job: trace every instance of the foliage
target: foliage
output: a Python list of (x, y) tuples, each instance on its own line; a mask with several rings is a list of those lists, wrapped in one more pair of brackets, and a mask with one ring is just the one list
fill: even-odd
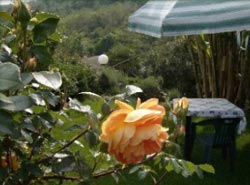
[[(92, 0), (93, 1), (85, 0), (56, 0), (52, 1), (48, 0), (34, 0), (34, 2), (32, 2), (32, 5), (40, 9), (41, 10), (46, 10), (50, 12), (54, 12), (63, 14), (72, 13), (65, 10), (72, 11), (77, 10), (81, 8), (81, 7), (85, 7), (92, 8), (97, 7), (103, 5), (109, 5), (118, 2), (124, 3), (125, 2), (129, 0)], [(132, 2), (139, 3), (137, 4), (142, 4), (146, 2), (148, 0), (130, 0)], [(60, 6), (57, 5), (60, 4)]]
[[(134, 86), (126, 86), (126, 92), (117, 96), (106, 98), (90, 92), (82, 92), (81, 94), (90, 97), (92, 101), (101, 106), (96, 109), (89, 105), (83, 104), (76, 99), (70, 98), (63, 92), (62, 85), (63, 81), (62, 76), (56, 68), (49, 71), (33, 71), (37, 62), (38, 68), (45, 62), (53, 61), (51, 55), (54, 50), (55, 42), (60, 41), (60, 37), (56, 33), (57, 24), (59, 20), (57, 16), (46, 13), (33, 12), (19, 0), (17, 0), (11, 13), (1, 12), (0, 16), (3, 21), (4, 32), (2, 36), (2, 47), (0, 53), (0, 151), (1, 158), (0, 179), (1, 184), (35, 184), (60, 183), (67, 181), (74, 181), (80, 184), (88, 184), (103, 176), (112, 175), (117, 182), (120, 182), (117, 174), (129, 169), (131, 174), (137, 173), (140, 180), (144, 180), (149, 175), (156, 184), (166, 175), (159, 177), (151, 167), (156, 165), (167, 171), (174, 171), (181, 174), (185, 177), (195, 174), (202, 176), (202, 170), (214, 174), (214, 169), (209, 165), (196, 165), (190, 162), (177, 158), (169, 152), (170, 145), (175, 145), (169, 141), (165, 142), (163, 151), (147, 157), (140, 163), (133, 165), (121, 165), (111, 156), (107, 152), (106, 146), (99, 141), (100, 127), (101, 122), (114, 108), (113, 101), (118, 98), (131, 103), (142, 89)], [(168, 116), (172, 115), (172, 111), (168, 108)]]
[(128, 79), (127, 75), (120, 71), (116, 70), (112, 68), (104, 68), (100, 74), (99, 79), (99, 86), (101, 90), (101, 92), (105, 92), (108, 94), (116, 94), (121, 93), (124, 88), (125, 85), (128, 84)]
[(13, 7), (11, 15), (5, 12), (1, 12), (1, 27), (4, 28), (1, 34), (3, 38), (1, 41), (2, 48), (1, 55), (1, 62), (7, 62), (11, 61), (21, 66), (22, 71), (26, 71), (35, 70), (37, 63), (39, 63), (39, 69), (45, 69), (52, 60), (51, 55), (55, 46), (57, 42), (60, 42), (60, 37), (55, 31), (59, 18), (55, 15), (44, 13), (36, 13), (31, 11), (30, 8), (21, 2), (15, 0), (15, 4)]
[(162, 91), (162, 87), (163, 79), (160, 77), (150, 76), (142, 80), (137, 80), (139, 81), (135, 84), (138, 86), (142, 88), (143, 89), (143, 93), (140, 96), (141, 99), (144, 100), (154, 97), (155, 97), (161, 100), (164, 100), (164, 93)]
[[(127, 31), (127, 23), (128, 17), (139, 5), (129, 1), (123, 2), (118, 2), (108, 5), (102, 2), (102, 5), (90, 8), (84, 6), (79, 10), (74, 10), (74, 13), (67, 12), (59, 25), (59, 30), (65, 34), (64, 42), (57, 47), (54, 56), (55, 60), (61, 63), (65, 63), (77, 65), (85, 57), (89, 57), (99, 55), (105, 52), (109, 57), (109, 66), (123, 72), (136, 82), (139, 77), (141, 81), (150, 76), (161, 76), (163, 80), (162, 89), (178, 88), (181, 95), (192, 97), (196, 95), (194, 79), (190, 56), (188, 52), (186, 42), (181, 38), (167, 38), (157, 39)], [(107, 93), (103, 87), (101, 93)], [(97, 87), (92, 89), (94, 92)], [(84, 89), (80, 89), (82, 92)], [(53, 1), (52, 3), (57, 3)]]
[(94, 69), (92, 69), (82, 62), (82, 64), (78, 63), (75, 65), (70, 64), (66, 63), (59, 63), (55, 62), (51, 67), (52, 69), (54, 68), (59, 69), (62, 74), (63, 82), (63, 84), (61, 88), (66, 96), (75, 97), (80, 92), (84, 90), (85, 91), (91, 91), (96, 93), (100, 93), (101, 89), (99, 83), (99, 79)]
[(249, 54), (250, 48), (250, 44), (248, 41), (250, 36), (250, 32), (248, 30), (240, 32), (233, 32), (209, 35), (201, 35), (194, 37), (188, 37), (187, 39), (190, 45), (190, 52), (192, 55), (193, 63), (195, 67), (195, 72), (197, 87), (198, 95), (201, 97), (220, 97), (225, 98), (235, 103), (246, 110), (249, 112), (249, 103), (250, 99), (249, 94), (250, 76), (249, 78), (250, 66), (250, 59)]

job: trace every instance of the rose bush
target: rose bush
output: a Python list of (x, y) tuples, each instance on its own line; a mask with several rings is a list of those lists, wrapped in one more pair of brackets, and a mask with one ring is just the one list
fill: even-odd
[[(172, 123), (170, 118), (174, 116), (172, 109), (168, 107), (167, 112), (157, 99), (153, 98), (143, 103), (138, 99), (135, 109), (130, 105), (142, 90), (134, 86), (126, 86), (125, 93), (118, 96), (103, 97), (90, 92), (83, 92), (79, 94), (88, 96), (92, 106), (67, 96), (62, 87), (63, 80), (59, 69), (48, 71), (37, 71), (43, 63), (48, 63), (52, 60), (50, 48), (54, 47), (56, 43), (61, 41), (60, 35), (55, 31), (59, 20), (57, 16), (43, 12), (33, 11), (20, 0), (16, 0), (11, 12), (0, 12), (0, 95), (0, 154), (1, 158), (0, 173), (0, 183), (8, 185), (18, 184), (22, 185), (33, 184), (62, 184), (71, 181), (81, 184), (88, 184), (101, 177), (111, 175), (118, 184), (120, 175), (124, 169), (131, 168), (130, 173), (137, 173), (140, 180), (144, 180), (147, 176), (151, 178), (155, 184), (166, 175), (165, 171), (174, 171), (186, 177), (196, 173), (201, 176), (201, 171), (214, 172), (210, 166), (202, 166), (180, 159), (169, 151), (170, 145), (175, 146), (168, 135), (167, 129), (161, 125), (163, 119), (170, 124)], [(163, 172), (163, 176), (154, 172), (156, 167), (160, 167), (159, 171)], [(119, 109), (113, 110), (115, 104)], [(175, 115), (180, 121), (179, 114)], [(154, 160), (153, 164), (148, 162)], [(113, 154), (116, 159), (110, 156)]]

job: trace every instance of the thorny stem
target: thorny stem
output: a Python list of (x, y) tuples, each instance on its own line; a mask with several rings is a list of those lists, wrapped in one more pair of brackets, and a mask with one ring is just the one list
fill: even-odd
[(68, 147), (72, 144), (78, 139), (88, 132), (91, 128), (90, 125), (88, 128), (84, 130), (76, 136), (75, 137), (70, 140), (72, 141), (70, 141), (61, 148), (59, 149), (55, 152), (53, 153), (55, 154), (60, 152)]
[[(133, 167), (130, 165), (125, 165), (127, 166), (122, 166), (118, 168), (112, 168), (106, 171), (101, 172), (94, 174), (93, 173), (93, 178), (97, 178), (108, 175), (119, 172), (120, 171), (124, 170), (128, 168)], [(136, 166), (142, 164), (155, 158), (158, 154), (159, 153), (156, 153), (147, 159), (141, 162), (134, 165), (133, 166)]]
[(167, 174), (167, 171), (165, 171), (162, 176), (158, 179), (158, 181), (154, 183), (154, 185), (158, 185), (164, 178)]
[[(120, 171), (124, 170), (133, 166), (136, 166), (142, 164), (155, 158), (158, 154), (159, 153), (157, 153), (153, 155), (147, 159), (141, 162), (131, 166), (132, 165), (128, 165), (124, 166), (124, 165), (118, 168), (113, 168), (109, 169), (106, 171), (100, 172), (95, 174), (94, 173), (92, 177), (96, 179), (101, 177), (106, 176), (111, 174), (116, 173)], [(74, 177), (55, 175), (52, 175), (48, 176), (43, 176), (38, 178), (46, 180), (51, 179), (67, 180), (72, 181), (84, 182), (84, 179), (83, 179), (79, 177)], [(160, 182), (159, 180), (157, 183)]]
[(70, 141), (54, 152), (53, 153), (53, 154), (45, 158), (40, 160), (36, 163), (39, 163), (37, 164), (45, 162), (53, 158), (54, 155), (62, 151), (68, 147), (72, 144), (78, 139), (88, 132), (91, 128), (90, 125), (89, 127), (81, 132), (76, 136), (70, 140)]
[(40, 178), (46, 180), (52, 179), (67, 180), (73, 181), (84, 182), (84, 179), (83, 179), (79, 177), (69, 177), (57, 175), (53, 175), (49, 176), (44, 176)]

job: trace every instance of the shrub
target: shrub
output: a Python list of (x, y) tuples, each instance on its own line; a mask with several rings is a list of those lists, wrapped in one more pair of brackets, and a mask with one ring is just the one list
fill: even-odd
[(67, 95), (68, 96), (74, 97), (80, 92), (85, 91), (89, 91), (97, 93), (100, 93), (101, 89), (99, 87), (98, 82), (98, 78), (95, 70), (91, 68), (84, 64), (75, 64), (75, 65), (63, 63), (57, 63), (52, 66), (54, 66), (60, 69), (60, 71), (63, 75), (63, 81), (64, 79), (63, 87), (64, 91)]
[(123, 72), (116, 70), (112, 68), (107, 67), (105, 68), (104, 68), (99, 76), (99, 86), (101, 90), (102, 93), (109, 94), (116, 94), (121, 93), (122, 90), (127, 83), (128, 82), (126, 74), (123, 73)]
[(181, 97), (180, 91), (176, 88), (172, 88), (174, 89), (170, 89), (166, 91), (166, 93), (168, 97), (170, 100), (174, 98), (178, 98)]
[(164, 80), (160, 77), (150, 76), (146, 78), (137, 79), (136, 85), (143, 89), (143, 94), (142, 92), (141, 98), (144, 100), (149, 98), (156, 97), (160, 99), (161, 100), (163, 100), (163, 93), (161, 89), (163, 81)]
[[(39, 45), (44, 44), (45, 49), (49, 50), (48, 37), (53, 37), (58, 20), (55, 16), (45, 13), (33, 15), (20, 0), (16, 0), (11, 14), (4, 12), (0, 12), (0, 19), (6, 19), (9, 26), (22, 31), (5, 35), (1, 39), (3, 46), (0, 50), (1, 61), (0, 66), (0, 152), (1, 159), (0, 168), (0, 183), (8, 185), (17, 184), (23, 185), (30, 184), (60, 184), (74, 181), (80, 184), (89, 184), (101, 177), (111, 175), (119, 182), (119, 173), (126, 169), (131, 169), (129, 173), (137, 173), (141, 181), (150, 176), (153, 182), (159, 182), (166, 174), (158, 176), (148, 162), (154, 159), (154, 165), (170, 172), (174, 170), (186, 177), (196, 173), (201, 176), (202, 170), (213, 173), (214, 169), (210, 165), (201, 166), (176, 158), (168, 151), (170, 140), (167, 140), (167, 129), (160, 126), (162, 118), (165, 114), (164, 107), (160, 105), (157, 99), (152, 99), (142, 104), (138, 101), (136, 109), (129, 105), (130, 101), (127, 97), (142, 91), (139, 87), (131, 86), (126, 86), (126, 92), (120, 95), (120, 101), (113, 101), (119, 97), (112, 97), (107, 101), (103, 97), (91, 92), (84, 92), (80, 93), (100, 100), (95, 102), (95, 106), (104, 104), (100, 107), (95, 107), (95, 111), (91, 106), (82, 104), (76, 99), (70, 99), (66, 103), (67, 97), (61, 90), (62, 78), (58, 70), (34, 72), (24, 71), (27, 61), (30, 67), (34, 67), (34, 56), (29, 61), (23, 60), (31, 53), (30, 48), (37, 46), (37, 42), (41, 41)], [(120, 156), (127, 153), (122, 146), (128, 146), (134, 137), (139, 142), (135, 146), (140, 157), (132, 161), (123, 161)], [(106, 72), (109, 81), (110, 86), (116, 86), (119, 80), (124, 80), (124, 76), (111, 70)], [(17, 48), (5, 40), (11, 35), (15, 41), (13, 45), (24, 46), (18, 49), (22, 54), (9, 52)], [(120, 146), (116, 149), (117, 159), (113, 157), (114, 146)], [(100, 129), (100, 124), (106, 117), (108, 121)], [(39, 46), (34, 55), (40, 58)], [(176, 112), (177, 119), (179, 111), (184, 112), (181, 106)], [(40, 21), (33, 23), (32, 15)], [(159, 136), (156, 141), (150, 142), (154, 136)], [(145, 148), (142, 154), (138, 145)], [(134, 134), (138, 127), (140, 134)], [(132, 149), (129, 156), (135, 156)], [(151, 123), (155, 131), (151, 133)], [(11, 31), (5, 25), (6, 32)], [(152, 144), (155, 149), (151, 151)], [(89, 74), (84, 74), (87, 78)], [(84, 80), (83, 84), (87, 87)], [(129, 148), (133, 149), (134, 145)], [(22, 34), (25, 32), (30, 34)], [(147, 129), (143, 129), (146, 125)]]

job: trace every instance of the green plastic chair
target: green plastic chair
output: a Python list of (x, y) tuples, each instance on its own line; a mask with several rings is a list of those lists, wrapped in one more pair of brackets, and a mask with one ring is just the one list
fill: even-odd
[[(211, 163), (211, 153), (213, 148), (220, 148), (222, 149), (222, 153), (224, 160), (227, 156), (227, 153), (229, 153), (230, 167), (230, 169), (233, 169), (236, 152), (236, 133), (238, 125), (241, 119), (237, 118), (215, 118), (217, 119), (213, 119), (203, 120), (201, 121), (196, 123), (192, 123), (192, 132), (194, 133), (193, 138), (199, 140), (202, 145), (203, 143), (204, 149), (204, 162), (209, 163)], [(207, 133), (196, 133), (196, 129), (201, 126), (203, 127), (206, 126), (210, 126), (209, 128), (209, 132)]]

